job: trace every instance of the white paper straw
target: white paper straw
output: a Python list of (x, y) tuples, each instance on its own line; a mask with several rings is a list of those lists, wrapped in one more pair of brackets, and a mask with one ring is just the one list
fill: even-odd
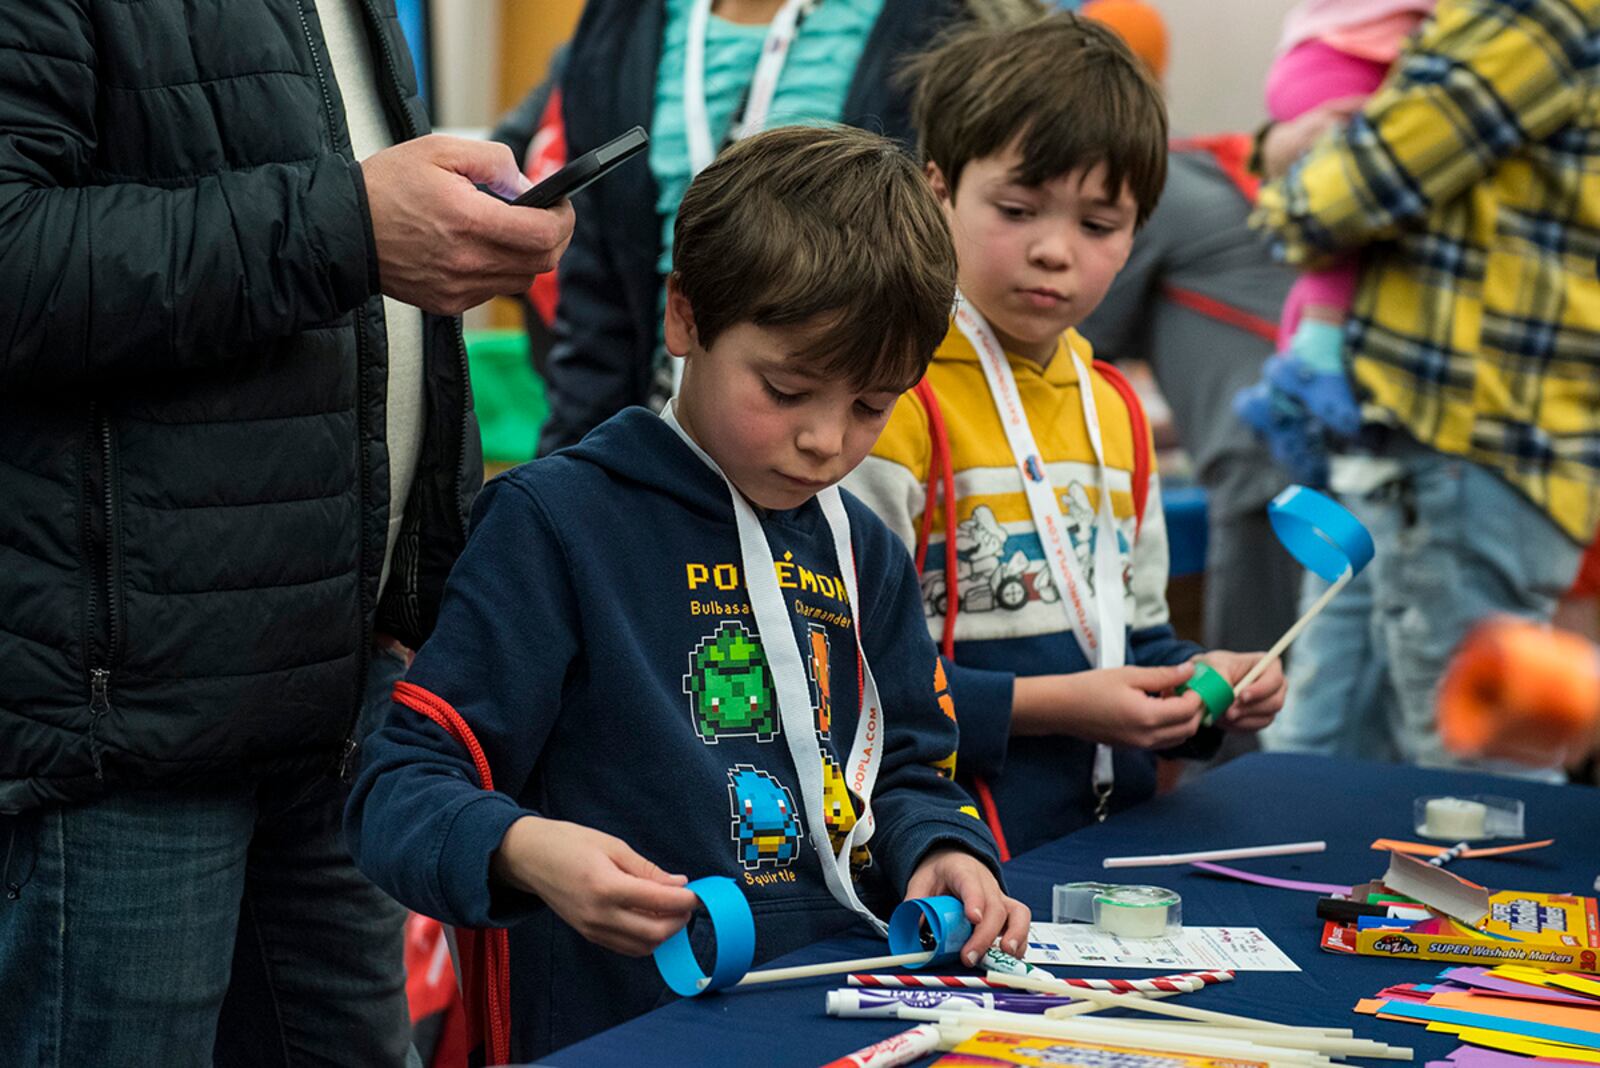
[(1102, 867), (1108, 869), (1148, 866), (1174, 865), (1322, 852), (1326, 850), (1326, 841), (1303, 842), (1172, 854), (1105, 858)]

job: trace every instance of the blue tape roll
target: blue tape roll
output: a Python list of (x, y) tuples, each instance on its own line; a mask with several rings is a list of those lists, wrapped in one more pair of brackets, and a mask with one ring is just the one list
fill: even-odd
[(891, 954), (915, 953), (929, 948), (923, 941), (924, 928), (931, 936), (935, 955), (923, 965), (909, 965), (913, 968), (956, 960), (963, 945), (972, 933), (972, 926), (965, 916), (961, 901), (949, 895), (906, 900), (892, 913), (888, 928), (888, 941)]
[(695, 958), (685, 927), (655, 949), (654, 958), (660, 973), (669, 988), (682, 997), (690, 997), (732, 985), (744, 976), (754, 959), (755, 931), (752, 912), (742, 892), (731, 878), (712, 876), (689, 882), (685, 888), (698, 895), (706, 910), (716, 941), (716, 956), (710, 982), (702, 986), (701, 981), (707, 978)]
[(1330, 583), (1336, 581), (1348, 566), (1356, 575), (1372, 560), (1375, 550), (1371, 535), (1355, 516), (1331, 498), (1303, 486), (1293, 485), (1280, 492), (1268, 506), (1269, 518), (1276, 534), (1286, 549), (1306, 568)]

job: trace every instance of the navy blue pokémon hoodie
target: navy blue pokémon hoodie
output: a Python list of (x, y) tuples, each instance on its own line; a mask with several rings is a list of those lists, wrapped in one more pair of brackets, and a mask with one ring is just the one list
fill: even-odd
[[(527, 1060), (616, 1024), (669, 1000), (651, 959), (631, 959), (588, 943), (537, 899), (491, 880), (490, 859), (511, 823), (528, 813), (578, 823), (616, 836), (666, 870), (694, 878), (720, 873), (738, 881), (755, 915), (758, 961), (794, 950), (858, 921), (828, 893), (816, 851), (849, 830), (858, 812), (841, 776), (859, 716), (853, 615), (818, 502), (762, 517), (793, 625), (811, 681), (812, 721), (829, 784), (823, 829), (808, 825), (765, 654), (745, 591), (735, 519), (726, 486), (659, 417), (636, 407), (604, 423), (578, 445), (498, 477), (478, 496), (468, 545), (449, 579), (436, 632), (419, 652), (407, 679), (455, 706), (485, 751), (496, 791), (482, 791), (465, 748), (430, 720), (398, 703), (368, 742), (346, 815), (347, 836), (361, 869), (406, 906), (459, 927), (510, 927), (512, 1053)], [(864, 902), (882, 912), (899, 900), (918, 862), (934, 847), (958, 846), (996, 867), (993, 841), (952, 777), (957, 739), (954, 711), (923, 616), (919, 586), (903, 544), (847, 492), (863, 619), (863, 643), (884, 703), (882, 766), (872, 801), (878, 830), (853, 865)], [(709, 945), (710, 932), (691, 929), (691, 941)]]

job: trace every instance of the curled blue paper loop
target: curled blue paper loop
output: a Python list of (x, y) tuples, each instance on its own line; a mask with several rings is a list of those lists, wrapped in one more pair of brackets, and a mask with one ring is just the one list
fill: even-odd
[(682, 997), (690, 997), (736, 984), (746, 973), (752, 964), (755, 946), (755, 930), (752, 912), (742, 892), (732, 879), (722, 876), (709, 876), (689, 882), (685, 887), (698, 897), (704, 906), (715, 938), (716, 952), (713, 970), (708, 982), (692, 950), (686, 928), (680, 930), (655, 949), (654, 958), (661, 976), (669, 988)]
[[(965, 916), (961, 901), (949, 895), (906, 900), (892, 912), (888, 928), (889, 952), (898, 955), (934, 949), (934, 956), (922, 964), (907, 965), (912, 968), (956, 960), (963, 945), (972, 933), (972, 926)], [(924, 931), (932, 942), (931, 946), (924, 943)]]
[(1269, 519), (1281, 543), (1302, 565), (1329, 583), (1337, 581), (1347, 568), (1356, 575), (1372, 560), (1375, 550), (1371, 535), (1353, 514), (1329, 497), (1303, 486), (1293, 485), (1280, 492), (1268, 506)]

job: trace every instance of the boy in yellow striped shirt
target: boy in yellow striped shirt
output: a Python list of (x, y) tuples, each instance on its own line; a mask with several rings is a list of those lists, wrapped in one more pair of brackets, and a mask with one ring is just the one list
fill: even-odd
[[(1015, 29), (964, 31), (917, 60), (914, 118), (929, 178), (949, 220), (957, 251), (961, 292), (951, 327), (922, 384), (899, 404), (873, 453), (846, 483), (916, 551), (931, 632), (944, 639), (945, 667), (961, 723), (957, 769), (1005, 850), (1024, 851), (1152, 794), (1155, 750), (1203, 757), (1216, 749), (1218, 732), (1202, 729), (1199, 696), (1175, 693), (1200, 655), (1232, 682), (1242, 677), (1260, 655), (1210, 652), (1174, 636), (1165, 601), (1167, 543), (1147, 428), (1132, 392), (1114, 371), (1094, 363), (1090, 345), (1072, 328), (1091, 313), (1128, 257), (1135, 229), (1155, 207), (1165, 175), (1166, 120), (1159, 88), (1113, 32), (1066, 13)], [(1220, 726), (1259, 730), (1283, 704), (1283, 675), (1274, 665), (1227, 712)]]

